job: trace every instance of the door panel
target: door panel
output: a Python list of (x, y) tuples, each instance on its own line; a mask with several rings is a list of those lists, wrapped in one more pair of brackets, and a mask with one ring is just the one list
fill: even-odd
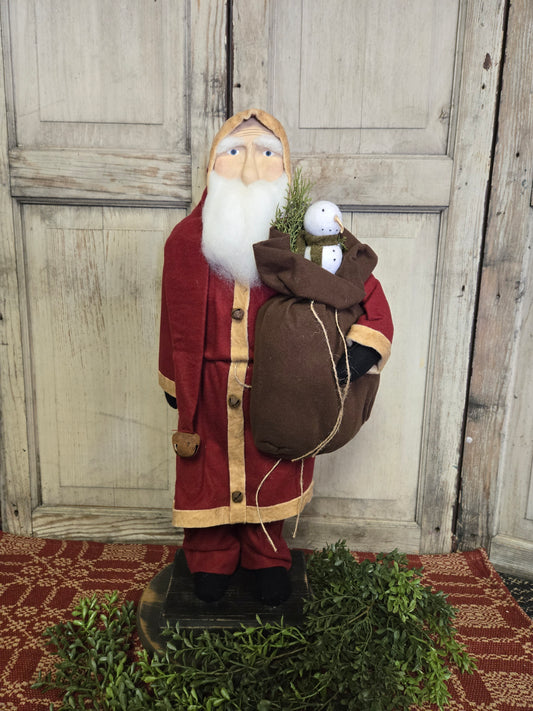
[(191, 171), (189, 121), (190, 104), (182, 99), (183, 88), (191, 78), (187, 74), (191, 26), (187, 3), (99, 0), (74, 3), (64, 0), (22, 0), (11, 5), (9, 16), (14, 113), (16, 129), (16, 147), (11, 151), (12, 194), (21, 199), (58, 201), (74, 203), (99, 201), (106, 202), (165, 203), (191, 200)]
[[(425, 391), (439, 228), (439, 216), (435, 214), (363, 214), (351, 214), (353, 221), (344, 219), (346, 226), (364, 242), (370, 244), (380, 257), (375, 274), (387, 288), (387, 296), (392, 306), (395, 325), (394, 355), (381, 376), (380, 390), (371, 417), (353, 441), (336, 453), (317, 457), (315, 497), (309, 507), (309, 512), (317, 515), (404, 521), (414, 520), (416, 512), (419, 450), (422, 433)], [(412, 322), (417, 324), (416, 331), (412, 330)]]
[[(303, 0), (291, 3), (232, 0), (232, 33), (229, 37), (225, 3), (214, 0), (173, 2), (169, 0), (12, 0), (1, 5), (7, 139), (0, 146), (2, 229), (9, 243), (0, 250), (1, 269), (16, 270), (2, 312), (2, 368), (10, 377), (0, 379), (6, 438), (3, 514), (9, 531), (122, 540), (169, 540), (172, 450), (162, 442), (173, 427), (155, 380), (160, 250), (166, 232), (202, 194), (210, 142), (226, 116), (229, 96), (234, 112), (254, 105), (272, 112), (286, 127), (294, 160), (314, 182), (314, 197), (337, 200), (353, 230), (379, 253), (378, 275), (389, 297), (396, 325), (393, 356), (384, 373), (373, 417), (350, 446), (317, 462), (317, 496), (301, 520), (296, 544), (314, 546), (343, 537), (355, 548), (450, 551), (484, 220), (504, 23), (505, 0), (398, 0), (393, 4), (380, 0)], [(233, 58), (226, 56), (233, 39)], [(233, 87), (227, 84), (231, 64)]]
[(23, 215), (27, 270), (28, 298), (39, 453), (42, 505), (122, 506), (155, 508), (168, 506), (173, 496), (175, 456), (169, 444), (169, 434), (174, 426), (174, 418), (153, 383), (157, 365), (159, 295), (164, 243), (174, 224), (186, 214), (178, 210), (144, 210), (84, 207), (25, 206)]
[[(512, 368), (514, 381), (510, 384), (508, 409), (509, 418), (505, 428), (507, 444), (500, 467), (501, 486), (500, 497), (500, 514), (497, 518), (497, 534), (491, 545), (491, 554), (494, 559), (501, 550), (503, 540), (507, 539), (507, 546), (522, 549), (529, 557), (526, 573), (533, 578), (533, 378), (530, 373), (533, 362), (533, 302), (531, 249), (523, 251), (524, 260), (520, 277), (516, 286), (516, 318), (514, 330), (515, 336), (516, 360)], [(530, 206), (526, 233), (529, 237), (522, 247), (533, 239), (533, 210)]]
[(22, 323), (22, 331), (8, 345), (12, 384), (2, 383), (2, 401), (15, 404), (4, 426), (26, 424), (29, 443), (23, 448), (14, 439), (8, 462), (18, 466), (8, 477), (2, 503), (7, 528), (27, 533), (122, 540), (178, 540), (171, 526), (175, 456), (170, 443), (177, 416), (166, 404), (156, 381), (163, 241), (204, 189), (206, 158), (212, 138), (226, 114), (226, 3), (161, 0), (16, 0), (0, 4), (2, 28), (6, 112), (9, 152), (1, 154), (14, 207), (9, 236), (11, 248), (6, 264), (17, 269), (17, 279), (10, 284), (10, 317)]
[[(307, 175), (347, 206), (443, 207), (449, 204), (449, 191), (452, 166), (447, 151), (457, 36), (458, 4), (408, 0), (399, 3), (339, 0), (327, 3), (303, 1), (299, 3), (268, 3), (264, 22), (270, 30), (269, 79), (264, 95), (276, 115), (283, 116), (292, 151), (300, 156)], [(238, 88), (234, 98), (239, 108), (254, 101), (242, 90), (257, 80), (246, 75), (248, 41), (244, 47), (245, 55), (235, 62)], [(332, 162), (325, 170), (324, 153)], [(236, 42), (245, 31), (236, 31)], [(343, 19), (332, 23), (332, 17)]]
[(444, 4), (435, 0), (405, 0), (392, 4), (386, 0), (365, 0), (355, 3), (348, 0), (333, 0), (327, 3), (303, 0), (299, 3), (269, 3), (269, 26), (272, 45), (271, 70), (278, 81), (269, 83), (269, 100), (285, 118), (285, 126), (291, 138), (291, 149), (299, 153), (398, 154), (446, 154), (455, 57), (458, 8), (457, 0)]
[(83, 0), (73, 3), (68, 0), (19, 0), (11, 4), (10, 21), (13, 69), (18, 145), (25, 147), (97, 148), (126, 149), (137, 147), (143, 151), (159, 151), (185, 154), (187, 143), (187, 102), (182, 100), (182, 92), (187, 80), (188, 32), (187, 3), (162, 2), (148, 3), (143, 0)]
[(355, 548), (451, 551), (452, 535), (462, 440), (463, 416), (485, 204), (485, 187), (488, 179), (503, 27), (504, 3), (379, 0), (283, 3), (234, 0), (234, 110), (261, 104), (277, 117), (287, 129), (293, 161), (313, 183), (312, 197), (337, 202), (356, 227), (356, 234), (376, 250), (380, 259), (376, 272), (389, 299), (396, 327), (391, 360), (383, 373), (374, 413), (354, 441), (335, 454), (318, 456), (316, 496), (300, 520), (297, 542), (310, 547), (342, 536)]
[[(533, 579), (533, 379), (530, 374), (533, 361), (533, 298), (531, 286), (531, 263), (521, 282), (523, 290), (516, 328), (516, 332), (520, 334), (514, 371), (515, 380), (509, 394), (512, 400), (508, 405), (510, 415), (506, 428), (507, 446), (504, 451), (499, 473), (499, 493), (498, 510), (495, 517), (494, 536), (490, 543), (490, 558), (499, 570)], [(533, 209), (529, 222), (529, 239), (533, 238)]]
[(472, 378), (469, 393), (458, 527), (459, 543), (463, 549), (484, 545), (489, 551), (491, 560), (499, 570), (533, 578), (533, 380), (531, 373), (533, 358), (533, 303), (531, 246), (533, 235), (533, 115), (531, 99), (531, 77), (533, 70), (533, 5), (525, 0), (510, 4), (497, 138), (480, 283), (480, 302), (475, 335)]
[[(434, 14), (434, 5), (422, 0), (401, 7), (378, 2), (370, 13), (368, 4), (362, 3), (353, 9), (346, 0), (335, 0), (326, 6), (319, 3), (304, 3), (302, 7), (300, 29), (301, 47), (299, 113), (299, 126), (304, 129), (328, 127), (346, 129), (395, 129), (427, 129), (428, 97)], [(391, 66), (388, 52), (376, 51), (376, 46), (389, 48), (400, 61)], [(417, 14), (420, 22), (416, 26), (405, 21), (404, 12)], [(342, 18), (351, 17), (349, 22), (331, 22), (332, 16)], [(340, 82), (343, 87), (342, 95), (336, 92)], [(381, 88), (379, 94), (370, 88), (377, 85)], [(316, 89), (312, 93), (306, 90), (312, 86)], [(330, 55), (324, 63), (324, 54)], [(452, 27), (452, 39), (456, 30)]]

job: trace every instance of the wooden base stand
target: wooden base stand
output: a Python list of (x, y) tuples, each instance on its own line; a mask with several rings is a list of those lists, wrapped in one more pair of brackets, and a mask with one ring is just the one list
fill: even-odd
[(143, 646), (152, 653), (164, 650), (165, 639), (161, 631), (168, 626), (173, 627), (178, 623), (181, 629), (237, 630), (242, 626), (254, 626), (258, 624), (256, 614), (264, 622), (278, 622), (283, 617), (285, 624), (299, 626), (303, 624), (303, 600), (309, 593), (304, 554), (299, 550), (292, 551), (292, 566), (290, 572), (292, 594), (286, 602), (276, 607), (265, 606), (253, 596), (253, 583), (250, 571), (239, 568), (232, 577), (229, 589), (220, 601), (213, 603), (202, 602), (194, 594), (192, 577), (188, 569), (183, 551), (179, 550), (172, 565), (167, 566), (154, 577), (142, 594), (137, 613), (137, 627)]

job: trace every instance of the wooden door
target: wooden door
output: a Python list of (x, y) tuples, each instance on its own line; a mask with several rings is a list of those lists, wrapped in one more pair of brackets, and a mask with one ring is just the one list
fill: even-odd
[(469, 396), (458, 533), (461, 546), (467, 548), (480, 544), (489, 549), (491, 559), (499, 570), (533, 578), (533, 269), (531, 250), (533, 234), (533, 110), (531, 98), (531, 78), (533, 74), (533, 5), (526, 0), (517, 0), (510, 7), (495, 158), (480, 288), (480, 305), (476, 330), (472, 380)]
[(176, 422), (157, 385), (158, 330), (163, 244), (173, 226), (201, 194), (209, 142), (226, 114), (225, 3), (170, 0), (19, 0), (1, 3), (6, 115), (2, 123), (2, 184), (3, 271), (9, 279), (2, 323), (8, 327), (1, 385), (6, 450), (3, 502), (4, 527), (13, 532), (126, 540), (176, 537), (170, 523), (175, 464), (169, 438)]
[(285, 3), (254, 0), (233, 1), (234, 74), (232, 95), (235, 111), (254, 104), (268, 108), (286, 127), (295, 164), (315, 183), (312, 196), (340, 203), (348, 228), (377, 251), (380, 259), (376, 273), (389, 297), (396, 328), (391, 359), (383, 373), (378, 398), (371, 418), (353, 442), (335, 454), (318, 456), (315, 496), (301, 520), (297, 543), (310, 547), (343, 538), (359, 550), (399, 548), (406, 551), (451, 551), (472, 330), (503, 31), (504, 2), (417, 0), (305, 0)]
[(379, 253), (378, 274), (390, 300), (396, 325), (393, 356), (384, 373), (373, 418), (347, 449), (319, 458), (315, 499), (302, 518), (296, 543), (315, 546), (344, 537), (354, 548), (448, 551), (452, 546), (463, 424), (504, 23), (505, 0), (293, 0), (232, 0), (230, 29), (222, 0), (79, 0), (11, 0), (1, 4), (6, 116), (0, 123), (1, 273), (7, 278), (0, 319), (4, 456), (3, 526), (12, 532), (122, 540), (177, 540), (170, 527), (172, 463), (167, 444), (172, 422), (155, 382), (157, 346), (158, 290), (162, 243), (171, 225), (200, 197), (211, 138), (228, 113), (253, 106), (267, 109), (285, 124), (296, 164), (315, 182), (314, 195), (339, 202), (349, 228)]

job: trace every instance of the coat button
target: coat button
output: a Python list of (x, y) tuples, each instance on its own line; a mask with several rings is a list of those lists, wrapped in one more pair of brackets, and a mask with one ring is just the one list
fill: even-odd
[(236, 491), (232, 492), (232, 501), (235, 503), (241, 503), (243, 500), (243, 493), (240, 491)]
[(232, 309), (232, 319), (236, 320), (237, 321), (241, 321), (244, 317), (245, 313), (243, 309), (239, 308), (234, 308), (236, 309)]
[(230, 407), (234, 409), (239, 407), (241, 402), (240, 398), (235, 395), (230, 395), (228, 399), (228, 403)]

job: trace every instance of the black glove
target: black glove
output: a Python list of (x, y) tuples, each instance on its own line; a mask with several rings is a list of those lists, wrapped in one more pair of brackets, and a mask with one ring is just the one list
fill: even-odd
[(168, 403), (173, 409), (177, 409), (177, 403), (176, 398), (171, 395), (165, 391), (165, 397)]
[[(356, 343), (354, 343), (347, 348), (348, 354), (348, 361), (350, 372), (350, 377), (352, 381), (365, 374), (378, 362), (381, 357), (379, 353), (373, 348)], [(337, 374), (341, 385), (344, 385), (348, 379), (346, 364), (346, 358), (343, 353), (337, 365)]]

